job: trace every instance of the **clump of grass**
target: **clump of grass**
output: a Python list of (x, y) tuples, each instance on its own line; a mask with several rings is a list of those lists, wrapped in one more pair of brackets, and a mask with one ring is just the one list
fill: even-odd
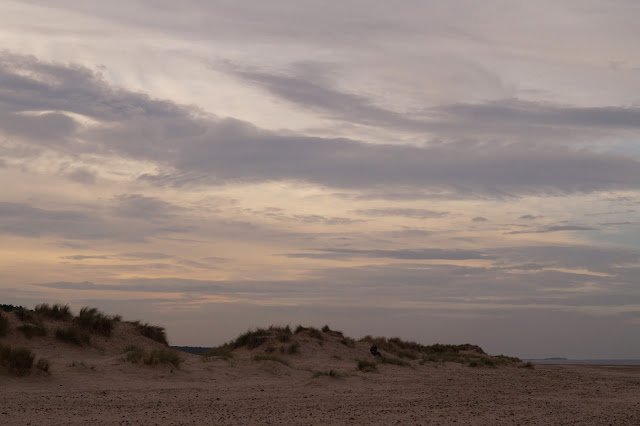
[(383, 356), (378, 358), (377, 357), (379, 363), (388, 364), (402, 366), (407, 366), (411, 365), (407, 362), (403, 360), (396, 358)]
[(21, 307), (20, 308), (14, 311), (16, 316), (23, 322), (34, 322), (37, 320), (34, 311)]
[(369, 361), (371, 360), (361, 359), (363, 360), (358, 360), (357, 366), (358, 370), (365, 372), (372, 372), (377, 370), (377, 366), (375, 362)]
[(290, 366), (288, 362), (282, 358), (276, 355), (270, 354), (258, 354), (253, 357), (254, 362), (255, 361), (273, 361), (278, 362), (286, 366)]
[(47, 359), (40, 357), (42, 358), (39, 358), (36, 364), (36, 368), (41, 371), (48, 373), (50, 368), (50, 363)]
[(238, 348), (246, 346), (249, 349), (254, 349), (260, 346), (265, 343), (268, 338), (270, 334), (268, 330), (259, 328), (255, 330), (249, 330), (237, 337), (233, 344), (234, 344), (234, 348)]
[(9, 328), (8, 318), (5, 317), (2, 313), (2, 311), (0, 311), (0, 337), (4, 337), (8, 334)]
[(138, 328), (140, 334), (162, 344), (169, 345), (166, 337), (166, 333), (164, 328), (159, 326), (154, 326), (147, 323), (134, 322), (133, 324)]
[(45, 317), (58, 320), (70, 320), (73, 316), (68, 305), (56, 304), (50, 305), (46, 303), (43, 303), (36, 306), (34, 310), (36, 314)]
[(298, 325), (295, 330), (294, 333), (295, 334), (297, 334), (307, 329), (301, 325)]
[(347, 347), (354, 348), (356, 343), (354, 339), (348, 337), (345, 337), (339, 342)]
[(74, 326), (63, 328), (57, 328), (55, 334), (56, 338), (66, 342), (80, 346), (90, 343), (90, 335), (86, 331)]
[(402, 349), (395, 352), (395, 354), (399, 356), (401, 358), (407, 358), (413, 360), (415, 360), (419, 358), (417, 353), (416, 352), (411, 350)]
[(224, 359), (228, 359), (233, 357), (233, 345), (230, 343), (226, 343), (222, 345), (211, 349), (203, 355), (206, 357), (220, 357)]
[(146, 355), (144, 350), (134, 345), (131, 345), (124, 349), (125, 355), (125, 360), (132, 363), (136, 364), (142, 360)]
[(35, 336), (46, 336), (47, 331), (42, 323), (31, 324), (33, 323), (26, 323), (16, 328), (17, 330), (22, 332), (28, 339), (30, 339)]
[(330, 377), (337, 378), (342, 376), (342, 374), (335, 370), (331, 369), (327, 371), (316, 371), (312, 374), (314, 378), (325, 376)]
[(143, 360), (144, 364), (149, 365), (155, 365), (161, 363), (169, 363), (173, 365), (177, 368), (179, 368), (179, 366), (183, 361), (177, 352), (173, 350), (165, 348), (159, 349), (153, 349), (149, 354), (145, 356)]
[(310, 336), (311, 337), (319, 340), (323, 340), (324, 338), (321, 331), (318, 329), (314, 327), (308, 327), (307, 330)]
[(287, 349), (287, 353), (292, 355), (295, 354), (299, 353), (300, 349), (300, 343), (296, 341), (289, 345)]
[(270, 327), (270, 330), (275, 330), (277, 334), (277, 338), (280, 342), (285, 343), (291, 340), (292, 334), (293, 334), (288, 324), (286, 327), (282, 328), (278, 328)]
[(321, 331), (326, 333), (331, 331), (330, 327), (328, 325), (324, 325), (321, 330)]
[(112, 317), (105, 314), (97, 309), (98, 308), (83, 307), (75, 321), (79, 326), (93, 332), (101, 334), (108, 337), (110, 336), (115, 322)]
[(33, 365), (35, 357), (31, 350), (25, 347), (13, 347), (9, 345), (0, 345), (0, 363), (8, 367), (9, 371), (16, 376), (23, 376), (29, 373)]

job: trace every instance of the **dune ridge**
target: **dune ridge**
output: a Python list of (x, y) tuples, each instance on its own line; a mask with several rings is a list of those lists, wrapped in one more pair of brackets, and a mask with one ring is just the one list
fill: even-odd
[[(366, 336), (358, 341), (330, 328), (275, 326), (252, 329), (200, 356), (170, 349), (163, 328), (130, 321), (88, 307), (75, 316), (63, 306), (40, 305), (40, 310), (9, 309), (3, 304), (0, 316), (0, 349), (27, 347), (34, 357), (32, 369), (18, 376), (4, 362), (0, 369), (0, 422), (4, 424), (378, 424), (382, 423), (425, 424), (632, 424), (640, 421), (640, 369), (563, 366), (528, 366), (512, 356), (489, 356), (477, 345), (425, 345), (400, 339)], [(57, 333), (72, 328), (88, 335), (75, 341)], [(368, 349), (375, 344), (381, 356), (373, 356)], [(41, 358), (48, 363), (47, 369), (36, 366)]]

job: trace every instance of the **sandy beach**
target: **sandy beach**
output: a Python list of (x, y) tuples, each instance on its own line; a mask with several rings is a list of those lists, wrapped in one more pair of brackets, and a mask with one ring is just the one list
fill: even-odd
[[(3, 369), (0, 373), (0, 423), (8, 425), (87, 424), (422, 424), (442, 425), (457, 424), (482, 425), (516, 424), (527, 425), (571, 424), (578, 425), (627, 425), (640, 423), (640, 367), (569, 366), (539, 365), (532, 369), (512, 365), (493, 367), (475, 367), (449, 362), (422, 362), (407, 359), (407, 366), (379, 364), (375, 372), (358, 371), (357, 360), (371, 358), (368, 342), (355, 342), (352, 348), (340, 343), (339, 334), (326, 333), (321, 341), (303, 332), (293, 337), (300, 346), (295, 354), (282, 353), (265, 344), (252, 349), (236, 349), (231, 358), (209, 357), (180, 353), (182, 361), (178, 368), (168, 363), (148, 365), (126, 361), (122, 351), (133, 342), (149, 349), (165, 346), (137, 334), (129, 323), (117, 323), (110, 338), (93, 335), (91, 346), (78, 347), (61, 342), (51, 337), (25, 337), (13, 329), (0, 343), (29, 346), (37, 356), (44, 356), (52, 363), (48, 373), (35, 369), (23, 378), (12, 375)], [(56, 321), (45, 321), (47, 329), (55, 327)], [(256, 361), (256, 355), (275, 358)], [(18, 324), (17, 318), (10, 318), (12, 327)]]

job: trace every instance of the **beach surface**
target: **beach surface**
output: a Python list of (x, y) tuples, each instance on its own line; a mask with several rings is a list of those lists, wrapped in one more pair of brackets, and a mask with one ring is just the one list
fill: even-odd
[[(150, 350), (163, 345), (135, 336), (129, 325), (120, 323), (110, 338), (93, 336), (91, 347), (78, 347), (61, 343), (49, 337), (27, 338), (14, 331), (0, 342), (30, 346), (36, 355), (45, 357), (52, 363), (48, 373), (35, 369), (27, 376), (17, 377), (3, 370), (0, 374), (0, 425), (95, 424), (362, 424), (489, 425), (513, 424), (528, 425), (621, 425), (640, 424), (640, 367), (538, 365), (533, 368), (520, 368), (516, 365), (472, 367), (452, 362), (423, 362), (407, 359), (408, 365), (378, 364), (376, 371), (366, 372), (357, 369), (358, 359), (372, 360), (368, 342), (358, 342), (347, 346), (328, 335), (321, 341), (303, 333), (293, 336), (300, 345), (295, 354), (282, 353), (264, 345), (251, 349), (237, 348), (231, 358), (209, 357), (180, 353), (183, 362), (177, 367), (168, 363), (149, 365), (127, 361), (122, 350), (134, 340)], [(255, 360), (256, 355), (271, 356), (275, 359)]]

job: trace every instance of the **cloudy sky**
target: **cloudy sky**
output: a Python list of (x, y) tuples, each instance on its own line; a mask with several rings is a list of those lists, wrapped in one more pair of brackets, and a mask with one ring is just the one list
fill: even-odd
[(401, 1), (150, 1), (1, 0), (0, 9), (0, 288), (2, 302), (31, 306), (42, 301), (68, 303), (76, 310), (85, 305), (166, 326), (172, 345), (218, 345), (250, 327), (272, 324), (327, 324), (357, 338), (366, 334), (399, 336), (425, 343), (475, 343), (490, 351), (523, 357), (640, 358), (640, 75), (640, 3), (628, 0), (498, 1)]

